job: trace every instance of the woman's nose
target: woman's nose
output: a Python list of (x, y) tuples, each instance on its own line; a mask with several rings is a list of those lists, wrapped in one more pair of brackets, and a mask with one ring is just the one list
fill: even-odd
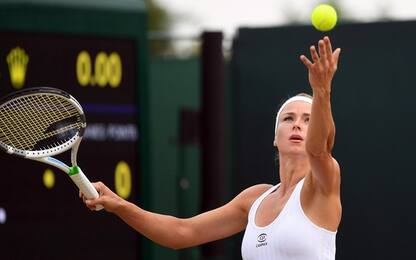
[(299, 131), (301, 128), (301, 121), (299, 120), (295, 120), (293, 125), (293, 129), (297, 128)]

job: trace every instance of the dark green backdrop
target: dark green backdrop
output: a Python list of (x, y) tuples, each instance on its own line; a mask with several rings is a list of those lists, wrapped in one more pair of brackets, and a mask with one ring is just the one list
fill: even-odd
[[(149, 195), (151, 207), (146, 209), (159, 213), (183, 217), (189, 217), (199, 213), (200, 206), (199, 202), (200, 198), (200, 152), (198, 144), (180, 144), (180, 110), (185, 109), (198, 111), (200, 102), (199, 77), (199, 59), (193, 59), (182, 60), (158, 58), (151, 58), (150, 63), (149, 91), (150, 103), (150, 141), (152, 148), (150, 156), (150, 162), (152, 170), (149, 181), (151, 185)], [(199, 252), (198, 248), (176, 251), (151, 243), (151, 249), (152, 259), (199, 259)], [(181, 187), (180, 182), (185, 179), (188, 181), (189, 186)]]

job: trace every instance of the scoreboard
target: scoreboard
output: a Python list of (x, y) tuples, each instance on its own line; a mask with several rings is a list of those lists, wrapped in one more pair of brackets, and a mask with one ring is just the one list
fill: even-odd
[[(126, 33), (117, 35), (117, 32), (93, 33), (101, 27), (91, 28), (91, 24), (85, 23), (85, 29), (73, 29), (69, 34), (68, 29), (76, 26), (65, 20), (65, 16), (48, 19), (48, 15), (34, 11), (42, 21), (39, 31), (27, 20), (27, 31), (23, 28), (0, 28), (0, 97), (20, 89), (45, 86), (59, 88), (73, 95), (80, 103), (84, 110), (87, 121), (87, 128), (78, 153), (78, 163), (91, 181), (102, 181), (117, 194), (127, 200), (137, 204), (140, 200), (139, 190), (142, 180), (142, 123), (144, 119), (145, 102), (142, 102), (145, 88), (145, 66), (143, 60), (142, 31), (137, 35)], [(11, 156), (4, 153), (0, 155), (2, 177), (0, 185), (0, 259), (83, 259), (87, 258), (120, 259), (141, 259), (140, 238), (138, 234), (115, 216), (104, 211), (96, 212), (89, 211), (78, 197), (78, 190), (67, 175), (60, 170), (44, 164)], [(70, 153), (67, 152), (56, 157), (67, 163), (70, 161)], [(68, 24), (60, 31), (54, 20), (63, 25)], [(9, 13), (9, 20), (15, 19)], [(107, 26), (101, 21), (100, 27)], [(137, 24), (139, 29), (144, 25)], [(94, 17), (102, 17), (101, 13)]]

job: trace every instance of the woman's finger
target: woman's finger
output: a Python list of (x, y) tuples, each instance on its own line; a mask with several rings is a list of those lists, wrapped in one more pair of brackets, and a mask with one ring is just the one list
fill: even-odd
[(314, 45), (313, 44), (310, 48), (310, 51), (312, 59), (314, 62), (315, 63), (319, 62), (319, 58), (318, 54)]
[(310, 69), (313, 64), (312, 63), (306, 56), (302, 55), (301, 54), (300, 59), (307, 68)]
[(328, 61), (331, 62), (332, 62), (332, 53), (333, 55), (332, 45), (330, 40), (328, 36), (325, 36), (324, 39), (325, 46), (328, 57)]
[(323, 40), (319, 40), (318, 45), (319, 51), (319, 55), (324, 61), (328, 60), (328, 58), (326, 48)]

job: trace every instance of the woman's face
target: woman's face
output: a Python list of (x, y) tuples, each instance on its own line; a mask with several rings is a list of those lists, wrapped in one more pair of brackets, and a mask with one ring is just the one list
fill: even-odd
[(303, 101), (293, 101), (295, 102), (288, 103), (281, 112), (278, 119), (279, 120), (277, 129), (275, 135), (274, 146), (278, 148), (279, 153), (294, 154), (305, 153), (305, 142), (307, 134), (309, 121), (311, 110), (311, 104)]

